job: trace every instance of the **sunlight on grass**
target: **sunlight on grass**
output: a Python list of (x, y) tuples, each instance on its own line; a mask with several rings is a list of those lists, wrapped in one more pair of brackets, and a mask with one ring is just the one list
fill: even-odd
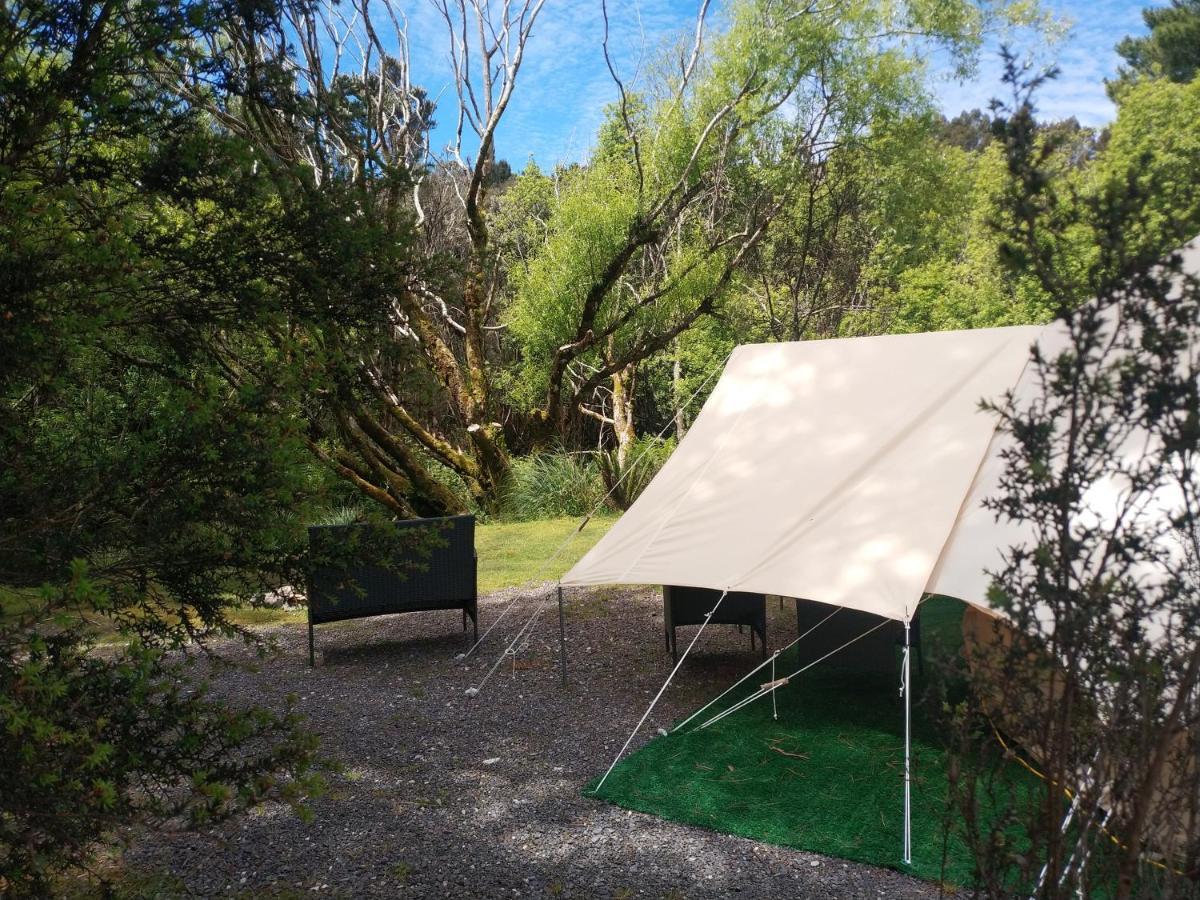
[(592, 519), (583, 531), (575, 537), (552, 564), (547, 565), (547, 561), (578, 526), (579, 519), (565, 518), (525, 522), (497, 523), (476, 526), (476, 545), (479, 561), (478, 586), (481, 593), (522, 584), (530, 579), (553, 580), (561, 576), (601, 538), (616, 520), (613, 516)]

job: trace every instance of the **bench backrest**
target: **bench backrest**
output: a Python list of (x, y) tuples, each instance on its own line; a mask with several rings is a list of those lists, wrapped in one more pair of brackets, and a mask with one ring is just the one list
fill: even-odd
[[(315, 526), (309, 529), (310, 560), (308, 600), (311, 622), (316, 623), (408, 611), (462, 607), (476, 596), (476, 571), (474, 549), (474, 516), (462, 516), (407, 520), (395, 523), (381, 535), (376, 525)], [(377, 541), (381, 538), (396, 545), (390, 550), (391, 566), (349, 562), (327, 563), (329, 546), (351, 547), (357, 542)]]

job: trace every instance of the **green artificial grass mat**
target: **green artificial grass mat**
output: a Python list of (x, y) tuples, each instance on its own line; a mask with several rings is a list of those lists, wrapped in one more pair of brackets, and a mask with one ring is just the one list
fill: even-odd
[[(948, 753), (920, 702), (922, 685), (914, 652), (912, 760), (912, 866), (901, 864), (903, 817), (903, 709), (898, 677), (856, 673), (821, 663), (776, 693), (779, 720), (774, 720), (768, 695), (704, 730), (690, 729), (771, 678), (769, 666), (682, 730), (660, 737), (619, 763), (598, 795), (616, 805), (757, 840), (909, 872), (921, 878), (962, 886), (974, 882), (971, 851), (956, 837), (945, 838)], [(922, 606), (922, 627), (927, 663), (930, 652), (956, 652), (961, 645), (961, 603), (936, 596)], [(775, 667), (780, 678), (810, 661), (801, 645), (781, 655)]]

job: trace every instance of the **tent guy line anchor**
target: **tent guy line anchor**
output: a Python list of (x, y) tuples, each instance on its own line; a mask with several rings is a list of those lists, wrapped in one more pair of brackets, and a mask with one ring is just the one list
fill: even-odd
[(704, 621), (681, 656), (633, 730), (603, 776), (592, 791), (593, 795), (597, 794), (622, 757), (677, 673), (709, 622), (729, 592), (727, 587), (721, 594), (713, 608), (706, 615)]
[[(681, 729), (723, 698), (771, 662), (771, 659), (761, 663), (715, 698), (701, 707), (672, 729), (672, 733)], [(776, 656), (786, 651), (806, 638), (840, 611), (843, 607), (835, 607), (834, 610), (791, 642), (775, 651)]]
[[(754, 693), (745, 698), (692, 730), (692, 732), (702, 730), (739, 710), (745, 706), (769, 693), (773, 693), (776, 682), (769, 682)], [(835, 654), (841, 650), (872, 633), (890, 622), (888, 618), (881, 621), (867, 630), (780, 680), (786, 682), (807, 671)]]

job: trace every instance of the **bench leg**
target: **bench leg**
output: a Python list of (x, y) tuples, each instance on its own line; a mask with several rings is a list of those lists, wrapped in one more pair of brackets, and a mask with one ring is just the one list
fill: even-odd
[(314, 637), (313, 624), (310, 616), (308, 624), (309, 663), (311, 668), (315, 667)]
[(462, 611), (462, 630), (465, 632), (467, 628), (467, 611), (465, 606)]

